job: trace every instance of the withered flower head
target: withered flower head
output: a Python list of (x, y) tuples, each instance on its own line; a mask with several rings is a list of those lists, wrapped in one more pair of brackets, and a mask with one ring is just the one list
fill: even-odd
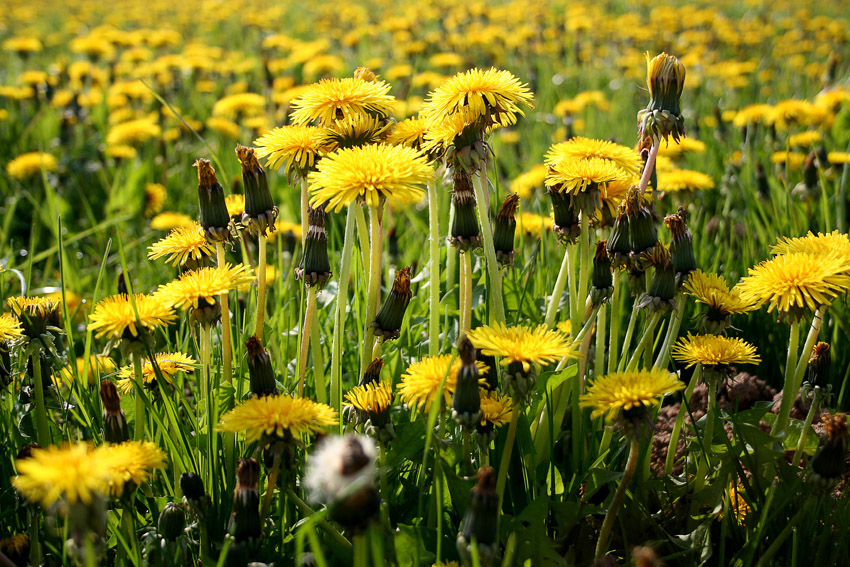
[(230, 226), (230, 217), (227, 210), (223, 189), (216, 177), (215, 172), (209, 160), (203, 159), (197, 159), (194, 164), (197, 169), (199, 184), (198, 188), (200, 209), (200, 223), (205, 236), (209, 242), (215, 243), (220, 242), (226, 242), (231, 239)]
[(252, 336), (246, 343), (248, 362), (250, 385), (250, 389), (253, 395), (259, 397), (267, 395), (273, 395), (277, 393), (276, 382), (268, 350), (264, 348), (259, 338)]
[(104, 409), (103, 413), (104, 433), (104, 439), (110, 443), (121, 443), (129, 439), (128, 427), (124, 413), (120, 406), (120, 397), (114, 383), (108, 380), (102, 380), (100, 387), (100, 394)]
[(371, 326), (375, 328), (375, 334), (382, 337), (384, 341), (398, 338), (405, 313), (412, 296), (410, 284), (410, 273), (412, 268), (408, 266), (400, 269), (396, 272), (392, 289)]
[(509, 266), (513, 265), (514, 251), (514, 242), (517, 223), (516, 218), (516, 214), (519, 204), (520, 197), (515, 193), (510, 193), (505, 198), (496, 216), (496, 220), (493, 235), (495, 252), (497, 259), (500, 264)]
[(301, 262), (295, 272), (297, 279), (304, 279), (306, 285), (323, 287), (332, 276), (327, 248), (327, 234), (325, 228), (325, 219), (326, 215), (324, 205), (314, 208), (308, 206), (308, 231)]
[(245, 209), (242, 215), (242, 223), (251, 234), (262, 235), (275, 230), (275, 220), (278, 214), (278, 209), (274, 204), (268, 184), (266, 173), (256, 158), (254, 149), (237, 144), (236, 153), (242, 168), (242, 176), (245, 193)]
[(693, 246), (693, 238), (687, 226), (686, 219), (686, 211), (680, 206), (678, 212), (673, 214), (667, 215), (664, 220), (666, 225), (671, 232), (672, 236), (670, 247), (670, 251), (676, 276), (677, 285), (681, 285), (693, 271), (697, 269)]
[(458, 371), (456, 385), (452, 402), (452, 416), (462, 427), (473, 428), (480, 422), (481, 412), (481, 402), (479, 386), (479, 372), (476, 358), (476, 350), (464, 333), (459, 342), (458, 349), (461, 360), (461, 366)]

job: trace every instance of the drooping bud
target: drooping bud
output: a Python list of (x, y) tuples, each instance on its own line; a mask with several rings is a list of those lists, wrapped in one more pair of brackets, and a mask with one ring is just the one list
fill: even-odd
[(693, 247), (693, 238), (687, 227), (685, 210), (680, 206), (677, 213), (666, 216), (664, 220), (666, 225), (671, 232), (672, 236), (670, 247), (670, 251), (676, 276), (676, 284), (680, 286), (697, 267)]
[(237, 145), (236, 152), (242, 167), (242, 176), (245, 193), (245, 208), (242, 218), (242, 223), (252, 235), (264, 235), (275, 230), (275, 220), (278, 214), (278, 210), (274, 203), (268, 184), (266, 173), (262, 166), (258, 162), (253, 148)]
[(323, 287), (332, 276), (327, 248), (327, 234), (325, 228), (325, 219), (326, 215), (323, 204), (315, 208), (308, 207), (308, 230), (302, 260), (295, 272), (297, 279), (304, 279), (306, 285)]
[(631, 247), (630, 222), (629, 217), (626, 213), (626, 205), (624, 200), (618, 207), (618, 213), (615, 219), (611, 234), (606, 243), (606, 250), (615, 267), (619, 268), (628, 266)]
[(814, 346), (812, 354), (809, 360), (808, 371), (808, 382), (812, 387), (827, 388), (830, 384), (830, 372), (831, 364), (830, 345), (825, 342), (819, 342)]
[(392, 289), (386, 298), (383, 305), (371, 325), (375, 330), (375, 334), (382, 337), (384, 341), (398, 339), (407, 307), (412, 297), (410, 285), (410, 266), (401, 269), (396, 272)]
[(821, 418), (826, 427), (827, 438), (816, 452), (811, 462), (812, 472), (810, 479), (816, 486), (824, 490), (830, 490), (842, 478), (846, 464), (845, 460), (848, 447), (848, 427), (846, 415), (842, 414), (831, 415), (827, 414)]
[(185, 526), (185, 514), (182, 506), (173, 502), (169, 502), (164, 507), (159, 516), (157, 525), (159, 534), (167, 541), (175, 541), (183, 533)]
[(637, 303), (636, 308), (648, 308), (649, 312), (668, 312), (675, 307), (676, 277), (669, 251), (659, 242), (651, 253), (647, 255), (647, 259), (654, 267), (653, 277), (650, 283), (649, 291), (641, 296)]
[(129, 440), (129, 435), (127, 422), (123, 411), (120, 406), (120, 397), (114, 382), (107, 380), (102, 380), (100, 387), (100, 395), (104, 409), (103, 413), (104, 435), (105, 441), (109, 443), (120, 443)]
[(203, 521), (209, 506), (210, 498), (206, 493), (204, 487), (201, 477), (191, 472), (181, 474), (179, 481), (180, 488), (183, 494), (184, 503), (199, 519)]
[(606, 241), (601, 240), (597, 242), (595, 254), (593, 259), (591, 281), (590, 297), (592, 305), (596, 306), (601, 304), (609, 298), (610, 298), (613, 292), (613, 278), (611, 262), (606, 249)]
[(476, 209), (476, 202), (472, 182), (472, 173), (460, 168), (455, 168), (453, 172), (454, 184), (452, 194), (452, 202), (455, 212), (451, 230), (450, 242), (456, 247), (459, 252), (465, 252), (471, 249), (478, 248), (481, 244), (481, 238)]
[(510, 193), (505, 198), (496, 216), (496, 220), (493, 234), (495, 251), (498, 262), (502, 265), (513, 266), (514, 250), (514, 242), (517, 223), (515, 215), (519, 204), (520, 196), (514, 193)]
[(198, 171), (199, 186), (200, 222), (205, 236), (210, 243), (225, 242), (231, 240), (230, 225), (230, 217), (227, 210), (223, 189), (216, 177), (215, 172), (208, 159), (198, 159), (194, 164)]
[[(258, 542), (262, 532), (262, 525), (259, 512), (260, 500), (258, 485), (260, 470), (259, 462), (255, 458), (239, 459), (236, 474), (236, 487), (234, 491), (233, 511), (230, 523), (230, 532), (236, 542), (252, 544)], [(269, 487), (270, 491), (275, 487)]]
[(452, 416), (461, 426), (472, 428), (480, 422), (481, 410), (480, 392), (478, 383), (479, 373), (476, 358), (476, 350), (469, 339), (463, 334), (458, 345), (459, 355), (461, 359), (461, 366), (458, 372), (456, 386), (452, 402)]
[(650, 60), (647, 53), (647, 84), (650, 95), (650, 100), (646, 108), (638, 112), (639, 135), (641, 139), (651, 139), (653, 143), (657, 144), (662, 140), (667, 140), (671, 135), (676, 142), (685, 134), (684, 118), (681, 111), (680, 102), (686, 74), (684, 66), (675, 56), (662, 53)]
[(380, 374), (384, 365), (384, 358), (375, 358), (369, 364), (363, 374), (359, 382), (359, 386), (364, 386), (374, 382), (380, 382)]
[(478, 470), (476, 486), (472, 489), (470, 502), (459, 534), (456, 543), (458, 551), (466, 564), (472, 564), (473, 538), (477, 544), (479, 561), (482, 566), (490, 565), (498, 554), (499, 499), (496, 490), (496, 472), (490, 467), (484, 467)]
[(575, 243), (577, 238), (580, 233), (579, 210), (574, 206), (574, 201), (569, 193), (560, 191), (555, 187), (547, 187), (547, 192), (550, 198), (553, 209), (555, 223), (553, 229), (557, 235), (559, 242), (563, 245), (571, 244)]
[(264, 348), (261, 341), (256, 336), (252, 336), (246, 343), (247, 356), (250, 384), (250, 389), (253, 395), (259, 397), (276, 394), (277, 390), (275, 378), (268, 350)]

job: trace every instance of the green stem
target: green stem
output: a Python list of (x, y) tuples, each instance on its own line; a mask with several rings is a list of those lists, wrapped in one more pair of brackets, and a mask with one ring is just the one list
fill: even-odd
[[(122, 520), (122, 529), (127, 542), (130, 546), (133, 554), (131, 565), (140, 565), (140, 553), (138, 540), (135, 527), (135, 512), (132, 501), (128, 498), (123, 507)], [(89, 534), (86, 534), (86, 539), (89, 540)], [(133, 500), (136, 497), (132, 496)]]
[(562, 295), (566, 286), (568, 276), (571, 270), (569, 249), (569, 245), (564, 251), (564, 255), (559, 272), (552, 291), (547, 308), (545, 318), (545, 323), (547, 327), (554, 328)]
[(630, 451), (624, 475), (605, 516), (596, 547), (595, 556), (597, 561), (601, 560), (607, 553), (610, 536), (620, 507), (624, 499), (629, 484), (636, 471), (640, 452), (640, 442), (634, 437), (630, 443)]
[(429, 263), (429, 356), (436, 356), (440, 349), (439, 333), (440, 327), (440, 252), (439, 229), (438, 202), (436, 176), (428, 186), (429, 228), (429, 252), (430, 256)]
[(341, 374), (342, 344), (346, 315), (352, 251), (353, 247), (355, 223), (355, 207), (360, 207), (355, 202), (348, 207), (345, 227), (339, 279), (339, 284), (334, 316), (331, 369), (331, 390), (330, 394), (331, 406), (339, 413), (342, 395)]
[(665, 475), (672, 474), (678, 442), (687, 412), (685, 408), (689, 402), (692, 396), (700, 375), (702, 367), (700, 363), (695, 368), (690, 381), (684, 393), (682, 404), (675, 421), (667, 451), (665, 463)]
[(587, 215), (582, 212), (581, 217), (580, 239), (581, 257), (579, 283), (576, 300), (579, 307), (585, 304), (588, 293), (588, 287), (591, 273), (592, 253), (590, 239), (590, 232), (589, 219)]
[(360, 372), (362, 376), (371, 361), (371, 355), (374, 343), (374, 335), (375, 329), (371, 325), (376, 316), (379, 297), (381, 278), (381, 265), (383, 232), (382, 228), (383, 204), (376, 206), (370, 206), (370, 257), (367, 300), (364, 327), (364, 341), (361, 358), (361, 367)]
[(368, 563), (369, 555), (369, 545), (366, 534), (361, 533), (355, 536), (353, 542), (354, 550), (353, 567), (369, 567)]
[(600, 307), (597, 316), (596, 346), (593, 372), (595, 377), (601, 377), (604, 373), (605, 340), (607, 332), (606, 326), (607, 322), (607, 305), (603, 303)]
[[(309, 352), (309, 348), (311, 337), (311, 330), (315, 318), (316, 304), (316, 291), (315, 286), (308, 286), (308, 291), (304, 322), (301, 333), (301, 343), (298, 361), (298, 396), (303, 396), (306, 373), (307, 359)], [(317, 383), (316, 387), (317, 391), (317, 395), (319, 395)]]
[[(317, 520), (317, 524), (323, 528), (331, 537), (337, 545), (346, 549), (351, 549), (352, 543), (335, 529), (328, 521), (322, 518)], [(297, 495), (289, 486), (285, 491), (287, 498), (295, 504), (302, 512), (305, 517), (316, 517), (316, 512)]]
[(267, 285), (266, 280), (267, 263), (266, 261), (267, 237), (264, 233), (260, 233), (258, 240), (258, 290), (257, 309), (255, 331), (255, 336), (262, 341), (264, 330), (264, 320), (266, 301), (266, 289)]
[(813, 397), (806, 418), (794, 455), (791, 462), (795, 467), (803, 453), (807, 436), (813, 422), (814, 417), (819, 411), (820, 406), (821, 390), (820, 388), (814, 388)]
[(41, 546), (39, 538), (40, 534), (40, 521), (40, 513), (38, 508), (34, 504), (27, 506), (27, 514), (29, 522), (30, 552), (29, 557), (31, 567), (39, 567), (41, 563)]
[(651, 316), (647, 323), (646, 328), (626, 367), (627, 372), (635, 369), (639, 363), (642, 354), (649, 343), (654, 337), (654, 332), (657, 325), (661, 318), (662, 314), (660, 311), (655, 311)]
[(461, 264), (460, 269), (461, 308), (460, 313), (461, 314), (460, 327), (461, 333), (465, 333), (469, 331), (471, 327), (472, 303), (472, 272), (470, 252), (460, 253)]
[(512, 452), (517, 430), (518, 422), (521, 410), (519, 406), (512, 402), (512, 416), (508, 432), (498, 473), (496, 489), (499, 503), (500, 511), (506, 484), (508, 469), (509, 469)]
[(381, 494), (381, 516), (382, 522), (387, 530), (391, 530), (389, 502), (390, 494), (387, 475), (387, 447), (385, 443), (379, 443), (379, 478)]
[(703, 454), (699, 461), (697, 472), (694, 482), (694, 494), (698, 493), (704, 488), (707, 483), (709, 473), (711, 450), (713, 440), (714, 426), (717, 416), (718, 409), (717, 402), (717, 377), (711, 376), (708, 380), (708, 392), (707, 407), (703, 439)]
[(273, 495), (277, 485), (277, 481), (280, 470), (281, 462), (281, 450), (279, 449), (274, 451), (274, 460), (272, 468), (268, 478), (268, 482), (262, 505), (261, 518), (261, 526), (265, 526), (265, 521), (267, 517)]
[(318, 322), (318, 312), (315, 306), (317, 304), (316, 295), (317, 291), (314, 285), (310, 290), (314, 307), (312, 311), (313, 319), (311, 326), (311, 350), (316, 388), (316, 400), (320, 403), (327, 403), (328, 399), (327, 385), (325, 378), (324, 360), (321, 341), (320, 328)]
[(613, 277), (613, 285), (614, 289), (611, 301), (612, 310), (608, 351), (609, 356), (608, 367), (608, 373), (612, 373), (617, 368), (619, 341), (620, 317), (620, 270), (615, 267)]
[(796, 394), (793, 388), (795, 380), (796, 364), (800, 331), (800, 324), (799, 320), (794, 320), (791, 324), (788, 349), (786, 361), (785, 375), (780, 408), (775, 422), (770, 434), (775, 436), (785, 431)]
[(785, 526), (769, 547), (760, 557), (756, 567), (765, 567), (773, 564), (771, 561), (773, 557), (779, 550), (796, 527), (797, 523), (807, 514), (816, 500), (815, 492), (811, 492), (805, 501), (803, 505)]
[(32, 356), (34, 380), (34, 389), (36, 405), (36, 427), (37, 439), (40, 446), (45, 448), (52, 443), (48, 424), (44, 394), (44, 388), (41, 363), (41, 352), (35, 352)]
[(670, 352), (674, 341), (676, 340), (682, 322), (684, 311), (684, 294), (680, 291), (676, 298), (676, 308), (671, 318), (664, 341), (660, 351), (653, 365), (654, 368), (666, 368), (669, 361)]
[[(232, 383), (232, 367), (231, 328), (228, 293), (226, 292), (219, 296), (221, 307), (222, 345), (223, 369), (224, 378), (227, 383)], [(219, 268), (224, 268), (225, 264), (225, 251), (222, 242), (216, 242), (217, 262)]]
[(143, 439), (145, 430), (145, 421), (143, 418), (145, 414), (144, 397), (144, 381), (143, 377), (141, 356), (138, 354), (133, 354), (132, 357), (135, 377), (139, 387), (134, 389), (135, 405), (134, 441), (139, 441)]
[(814, 313), (812, 322), (802, 351), (799, 356), (795, 371), (795, 378), (794, 387), (795, 397), (802, 383), (808, 363), (819, 334), (823, 322), (826, 306), (819, 306)]
[(300, 215), (302, 243), (302, 249), (304, 248), (308, 230), (308, 183), (306, 177), (302, 177), (300, 185)]
[(622, 350), (620, 354), (620, 360), (616, 370), (623, 371), (625, 366), (626, 357), (634, 332), (639, 310), (633, 305), (624, 341)]
[(578, 294), (576, 286), (577, 284), (576, 279), (577, 275), (578, 247), (577, 243), (566, 246), (569, 257), (568, 283), (569, 309), (569, 317), (571, 325), (571, 334), (575, 339), (576, 335), (576, 331), (581, 323), (581, 307), (578, 303)]
[(486, 161), (482, 166), (478, 176), (473, 176), (473, 185), (476, 199), (478, 204), (477, 208), (481, 227), (482, 243), (486, 259), (489, 282), (488, 290), (491, 294), (493, 309), (490, 317), (499, 323), (505, 323), (506, 319), (502, 287), (502, 278), (496, 258), (489, 209), (486, 205), (489, 201), (488, 197), (489, 185), (487, 180)]

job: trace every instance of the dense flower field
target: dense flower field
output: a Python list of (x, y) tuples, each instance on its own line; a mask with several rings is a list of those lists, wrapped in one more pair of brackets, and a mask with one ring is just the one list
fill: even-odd
[(847, 222), (850, 151), (850, 18), (843, 3), (747, 2), (425, 1), (409, 5), (382, 0), (317, 3), (9, 0), (0, 15), (0, 437), (0, 566), (352, 566), (701, 565), (841, 565), (850, 557), (847, 484), (850, 254)]

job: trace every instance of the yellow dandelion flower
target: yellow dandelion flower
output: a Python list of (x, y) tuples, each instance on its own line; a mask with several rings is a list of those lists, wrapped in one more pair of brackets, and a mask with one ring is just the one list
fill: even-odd
[(761, 360), (754, 346), (741, 339), (714, 335), (703, 335), (695, 336), (688, 332), (687, 337), (681, 339), (671, 348), (672, 355), (675, 360), (687, 364), (688, 369), (698, 363), (707, 366), (738, 364), (758, 364)]
[[(84, 379), (88, 385), (92, 385), (96, 384), (101, 374), (106, 374), (114, 372), (117, 368), (113, 359), (107, 356), (92, 354), (89, 358), (87, 379), (84, 375), (86, 371), (86, 361), (84, 357), (78, 357), (75, 362), (76, 374), (80, 379)], [(55, 385), (60, 386), (63, 384), (71, 384), (74, 380), (74, 370), (69, 364), (54, 374), (53, 379)]]
[(0, 341), (12, 340), (23, 335), (23, 329), (18, 319), (7, 314), (2, 314), (0, 317)]
[(559, 361), (566, 357), (578, 357), (571, 341), (560, 332), (549, 329), (544, 325), (533, 328), (525, 326), (507, 327), (499, 322), (495, 326), (484, 326), (470, 331), (467, 335), (475, 348), (480, 350), (484, 355), (501, 357), (501, 365), (521, 364), (524, 372), (529, 372), (533, 366)]
[(808, 148), (818, 143), (822, 140), (822, 134), (818, 131), (815, 130), (803, 132), (790, 136), (787, 143), (792, 147)]
[(162, 326), (167, 326), (176, 320), (176, 316), (171, 307), (155, 296), (143, 294), (135, 294), (132, 302), (128, 294), (118, 294), (104, 299), (97, 304), (89, 317), (88, 329), (94, 331), (97, 339), (107, 335), (109, 339), (137, 338), (139, 334), (138, 325), (150, 331)]
[(159, 137), (161, 133), (160, 127), (154, 121), (144, 118), (121, 123), (116, 125), (111, 128), (107, 136), (106, 141), (108, 146), (130, 145), (139, 144), (151, 139)]
[(750, 125), (756, 124), (769, 123), (773, 112), (773, 107), (768, 104), (753, 104), (742, 109), (737, 112), (733, 120), (733, 125), (738, 128), (744, 128)]
[(457, 53), (449, 52), (445, 52), (441, 53), (436, 53), (428, 58), (429, 64), (433, 67), (459, 67), (463, 65), (463, 57)]
[(655, 168), (658, 173), (667, 172), (677, 169), (675, 164), (671, 158), (664, 156), (659, 155), (656, 158)]
[(391, 86), (383, 81), (372, 82), (357, 78), (333, 78), (322, 80), (308, 87), (290, 103), (294, 111), (291, 116), (294, 124), (305, 125), (317, 119), (320, 125), (328, 126), (334, 121), (358, 114), (366, 114), (384, 118), (390, 115), (394, 99), (389, 93)]
[(164, 231), (171, 230), (178, 227), (192, 225), (195, 221), (189, 216), (185, 214), (167, 211), (156, 215), (151, 221), (151, 228), (155, 230)]
[(579, 398), (581, 408), (594, 408), (590, 416), (594, 418), (604, 415), (609, 422), (614, 421), (621, 410), (625, 411), (659, 404), (662, 396), (684, 389), (685, 385), (674, 374), (659, 369), (643, 370), (613, 373), (599, 377), (588, 386), (586, 393)]
[(322, 432), (326, 427), (339, 424), (336, 412), (329, 406), (303, 398), (296, 398), (285, 395), (252, 398), (239, 405), (222, 417), (219, 429), (224, 432), (243, 433), (249, 442), (257, 441), (266, 436), (272, 436), (282, 439), (290, 435), (297, 439), (309, 434)]
[(322, 159), (316, 171), (308, 175), (311, 196), (310, 203), (313, 208), (324, 203), (330, 211), (337, 211), (357, 199), (362, 199), (368, 206), (378, 206), (385, 198), (406, 203), (420, 199), (424, 192), (422, 188), (432, 177), (432, 170), (424, 156), (413, 148), (379, 144), (340, 150)]
[(753, 510), (745, 498), (745, 491), (742, 484), (731, 482), (726, 490), (727, 503), (726, 510), (730, 510), (733, 518), (740, 524), (745, 523), (747, 517)]
[(151, 217), (162, 211), (165, 202), (167, 197), (167, 190), (163, 185), (156, 183), (150, 183), (145, 185), (145, 204), (144, 215), (147, 217)]
[(378, 143), (382, 141), (387, 131), (391, 127), (391, 123), (387, 122), (380, 118), (374, 116), (357, 114), (333, 122), (323, 130), (322, 143), (328, 153), (341, 149)]
[(465, 114), (454, 114), (438, 122), (429, 121), (424, 136), (424, 142), (422, 146), (422, 151), (430, 155), (442, 155), (455, 144), (455, 140), (471, 127), (478, 128), (477, 124), (473, 121), (468, 119)]
[(21, 325), (23, 334), (32, 339), (46, 333), (48, 324), (59, 325), (59, 310), (60, 302), (48, 297), (11, 297), (7, 299), (7, 304)]
[[(411, 364), (401, 376), (401, 381), (397, 388), (402, 401), (412, 407), (424, 411), (429, 411), (432, 402), (436, 399), (438, 389), (444, 378), (443, 397), (446, 403), (449, 403), (456, 387), (458, 370), (462, 367), (460, 359), (451, 355), (439, 355), (441, 356), (425, 357)], [(477, 364), (480, 374), (485, 374), (490, 369), (478, 360)], [(483, 385), (486, 380), (480, 377), (479, 382)]]
[(780, 237), (775, 245), (771, 247), (771, 254), (777, 255), (797, 253), (805, 253), (819, 255), (835, 254), (843, 258), (850, 259), (850, 239), (847, 234), (836, 230), (828, 234), (820, 233), (816, 235), (809, 231), (806, 236), (794, 238)]
[(523, 199), (529, 199), (532, 195), (535, 189), (543, 187), (548, 171), (548, 167), (544, 164), (540, 164), (534, 166), (529, 170), (519, 175), (511, 182), (509, 191), (517, 194)]
[(750, 299), (745, 299), (737, 286), (731, 289), (723, 278), (716, 274), (706, 273), (701, 270), (695, 270), (684, 283), (684, 289), (687, 294), (695, 298), (697, 302), (707, 305), (710, 312), (715, 312), (720, 318), (729, 315), (746, 313), (757, 309), (757, 305)]
[(24, 180), (39, 174), (44, 170), (46, 172), (53, 172), (57, 170), (58, 166), (58, 160), (51, 154), (40, 152), (30, 152), (18, 156), (8, 163), (6, 167), (7, 174), (16, 179), (20, 180)]
[(111, 145), (106, 148), (105, 152), (107, 156), (117, 159), (132, 159), (138, 155), (138, 151), (133, 146), (121, 144), (116, 145)]
[(547, 186), (556, 188), (558, 191), (576, 194), (586, 191), (590, 187), (597, 186), (604, 187), (609, 183), (626, 180), (626, 172), (614, 162), (602, 158), (579, 159), (574, 158), (562, 160), (550, 166), (545, 182)]
[(785, 165), (791, 169), (800, 169), (807, 159), (807, 155), (799, 152), (781, 151), (772, 153), (771, 158), (771, 162), (778, 165)]
[(554, 224), (554, 219), (551, 217), (546, 217), (528, 212), (522, 212), (519, 216), (519, 225), (522, 231), (526, 234), (533, 237), (540, 237), (545, 232), (553, 230)]
[(677, 141), (672, 139), (666, 144), (659, 147), (658, 155), (673, 159), (679, 158), (686, 154), (699, 153), (704, 153), (706, 150), (706, 143), (689, 137), (682, 137)]
[(837, 165), (842, 165), (850, 163), (850, 153), (844, 152), (828, 152), (827, 159), (830, 164)]
[(667, 192), (688, 191), (708, 190), (715, 187), (714, 180), (709, 176), (697, 171), (681, 169), (676, 169), (666, 172), (660, 172), (657, 176), (658, 190)]
[(303, 172), (313, 169), (317, 160), (326, 153), (323, 143), (324, 132), (321, 128), (309, 126), (285, 126), (275, 128), (254, 141), (257, 158), (266, 158), (267, 166), (271, 168), (282, 168), (287, 175), (294, 171)]
[(572, 333), (572, 326), (570, 320), (560, 322), (556, 324), (556, 329), (568, 337), (571, 337)]
[(516, 123), (518, 114), (524, 116), (523, 107), (533, 108), (533, 95), (526, 84), (522, 83), (508, 71), (491, 68), (487, 70), (475, 68), (450, 77), (431, 93), (423, 107), (421, 114), (431, 124), (439, 123), (452, 115), (463, 114), (471, 123), (483, 119), (486, 125), (497, 124), (507, 126)]
[(550, 148), (545, 157), (545, 164), (554, 167), (565, 161), (571, 162), (577, 159), (586, 159), (596, 158), (611, 161), (628, 174), (636, 175), (640, 172), (642, 161), (637, 151), (632, 148), (611, 142), (581, 137), (574, 137), (567, 141), (556, 144)]
[(771, 113), (768, 119), (770, 124), (774, 125), (779, 130), (786, 130), (801, 125), (816, 125), (821, 123), (826, 117), (826, 110), (807, 101), (795, 100), (785, 100), (774, 105)]
[[(163, 377), (167, 382), (171, 383), (170, 378), (179, 372), (192, 373), (197, 364), (196, 360), (189, 356), (180, 352), (170, 353), (155, 353), (154, 360)], [(135, 373), (132, 364), (121, 368), (116, 383), (121, 392), (125, 394), (132, 392)], [(150, 359), (145, 359), (142, 364), (142, 378), (145, 385), (154, 385), (156, 378), (156, 369)]]
[(510, 422), (512, 415), (513, 400), (508, 396), (499, 394), (495, 392), (488, 392), (482, 389), (480, 402), (482, 415), (481, 420), (481, 426), (487, 426), (500, 427)]
[(93, 459), (99, 461), (99, 465), (109, 470), (105, 491), (110, 496), (117, 497), (121, 496), (126, 486), (139, 486), (149, 479), (154, 470), (164, 469), (167, 459), (165, 454), (159, 446), (154, 443), (146, 441), (126, 441), (119, 444), (110, 444), (99, 447), (93, 451), (91, 455)]
[(847, 274), (850, 269), (850, 261), (842, 256), (832, 254), (826, 255), (803, 253), (792, 253), (777, 256), (749, 269), (749, 273), (738, 286), (742, 296), (760, 304), (769, 303), (768, 313), (776, 309), (783, 315), (793, 310), (797, 313), (806, 308), (813, 310), (822, 305), (829, 305), (834, 298), (850, 289), (850, 278)]
[(158, 300), (166, 305), (179, 309), (198, 308), (200, 300), (204, 299), (208, 303), (213, 303), (215, 298), (237, 288), (242, 285), (253, 282), (255, 278), (250, 267), (240, 264), (233, 266), (227, 264), (223, 267), (205, 267), (182, 274), (180, 278), (164, 285), (160, 285), (155, 295)]
[(113, 476), (111, 469), (94, 456), (94, 452), (89, 444), (83, 442), (32, 450), (32, 456), (16, 461), (16, 468), (19, 474), (12, 479), (12, 485), (28, 500), (48, 508), (54, 505), (61, 499), (70, 504), (81, 502), (88, 505), (96, 495), (102, 494)]
[(212, 257), (216, 254), (214, 247), (208, 243), (198, 222), (193, 222), (192, 224), (173, 229), (166, 237), (149, 246), (148, 258), (153, 260), (167, 256), (166, 262), (176, 266), (185, 264), (190, 261), (199, 261), (206, 257)]
[(225, 203), (229, 217), (234, 217), (240, 220), (245, 210), (245, 198), (244, 194), (230, 194), (225, 197)]
[(427, 130), (427, 122), (422, 118), (409, 118), (394, 125), (391, 131), (387, 134), (386, 143), (393, 145), (410, 147), (416, 149), (420, 149), (424, 141), (424, 137)]
[(352, 407), (363, 412), (374, 414), (380, 414), (386, 411), (391, 406), (393, 397), (392, 386), (388, 382), (370, 382), (364, 386), (356, 386), (349, 391), (345, 396), (345, 402), (343, 405)]
[(21, 54), (41, 52), (42, 48), (42, 43), (37, 37), (31, 36), (13, 36), (3, 42), (2, 47), (4, 51), (12, 51)]
[(221, 135), (225, 138), (235, 139), (239, 139), (241, 132), (241, 127), (235, 122), (223, 117), (211, 116), (204, 122), (205, 126)]
[(231, 118), (241, 114), (254, 115), (263, 112), (266, 100), (262, 95), (253, 93), (239, 93), (223, 97), (215, 103), (212, 110), (212, 115), (218, 117), (224, 117)]

